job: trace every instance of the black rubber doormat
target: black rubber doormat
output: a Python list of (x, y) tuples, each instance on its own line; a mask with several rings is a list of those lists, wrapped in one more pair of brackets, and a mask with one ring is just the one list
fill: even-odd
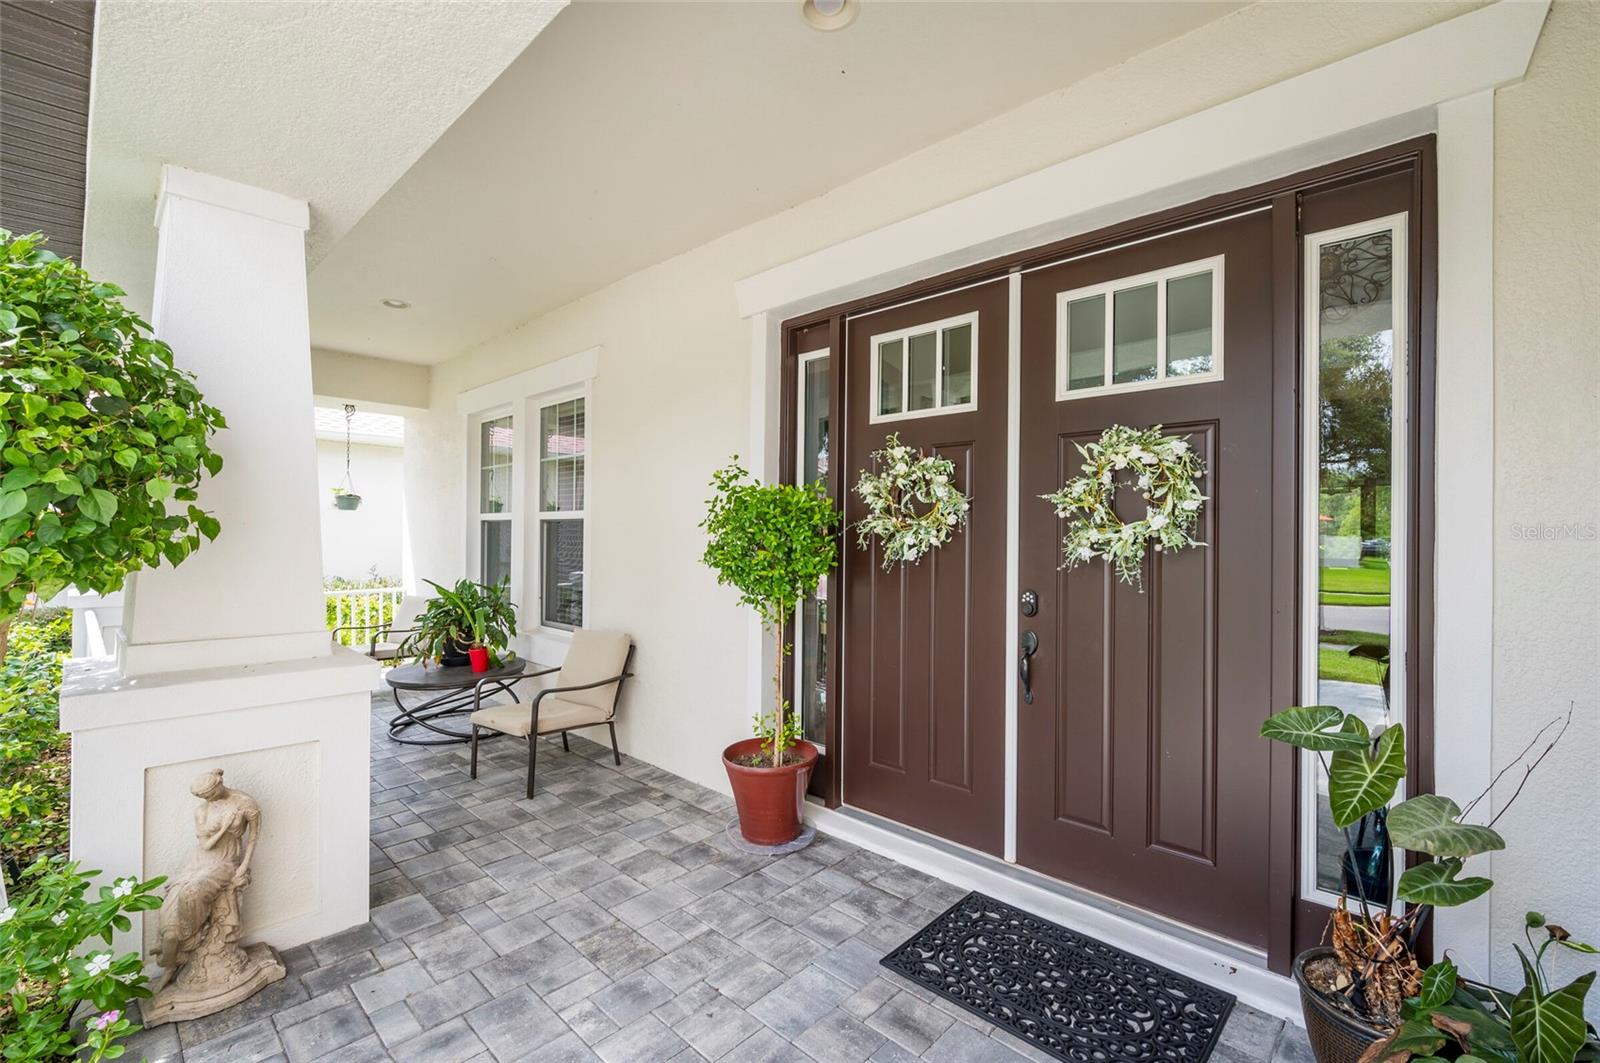
[(1200, 1063), (1209, 1057), (1236, 998), (1166, 968), (973, 891), (883, 959), (882, 965), (1059, 1059), (1069, 1061), (1175, 1061)]

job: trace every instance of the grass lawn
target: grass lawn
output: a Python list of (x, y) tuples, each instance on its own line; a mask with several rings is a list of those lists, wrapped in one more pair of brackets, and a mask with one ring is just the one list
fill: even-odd
[(1344, 650), (1325, 646), (1319, 649), (1319, 678), (1326, 680), (1335, 680), (1367, 684), (1376, 686), (1381, 683), (1383, 667), (1379, 662), (1364, 658), (1354, 657)]
[(1327, 566), (1320, 569), (1320, 599), (1322, 605), (1375, 606), (1388, 606), (1390, 602), (1390, 574), (1388, 562), (1380, 558), (1364, 558), (1358, 567)]

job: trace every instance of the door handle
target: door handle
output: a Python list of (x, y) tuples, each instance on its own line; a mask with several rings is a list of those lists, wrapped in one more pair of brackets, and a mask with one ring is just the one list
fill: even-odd
[(1033, 701), (1033, 694), (1031, 688), (1031, 658), (1036, 653), (1038, 646), (1038, 637), (1034, 631), (1028, 630), (1021, 635), (1021, 651), (1019, 663), (1019, 678), (1022, 685), (1024, 702), (1030, 705)]

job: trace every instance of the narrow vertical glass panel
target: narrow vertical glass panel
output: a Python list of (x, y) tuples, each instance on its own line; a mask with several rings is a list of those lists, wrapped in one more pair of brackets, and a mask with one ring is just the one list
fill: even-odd
[(903, 340), (897, 339), (880, 344), (878, 349), (879, 371), (879, 415), (890, 415), (902, 412), (903, 407), (902, 398), (904, 362)]
[(1207, 272), (1170, 280), (1166, 284), (1167, 311), (1166, 316), (1167, 342), (1166, 375), (1170, 377), (1211, 373), (1213, 366), (1213, 330), (1212, 311), (1213, 273)]
[[(799, 620), (796, 703), (804, 736), (821, 744), (825, 737), (827, 669), (826, 650), (826, 578), (819, 582), (816, 596), (802, 603)], [(799, 415), (802, 431), (797, 477), (802, 484), (826, 479), (829, 461), (829, 400), (830, 364), (828, 358), (817, 358), (804, 364)]]
[(938, 367), (938, 334), (931, 332), (910, 337), (908, 342), (909, 352), (909, 373), (907, 409), (915, 411), (933, 409), (936, 405), (936, 379)]
[(563, 511), (581, 511), (584, 507), (585, 490), (586, 436), (584, 400), (579, 398), (545, 407), (540, 411), (540, 451), (541, 509), (548, 512)]
[(1157, 307), (1158, 289), (1155, 283), (1115, 292), (1113, 314), (1113, 383), (1127, 383), (1154, 380), (1157, 375)]
[(484, 585), (495, 586), (509, 579), (511, 571), (512, 521), (502, 519), (480, 521), (480, 580)]
[(943, 333), (942, 390), (942, 406), (958, 406), (972, 402), (972, 326), (968, 323), (945, 329)]
[(1105, 385), (1105, 295), (1097, 295), (1092, 297), (1073, 301), (1066, 306), (1067, 324), (1068, 390), (1074, 390), (1098, 387)]
[(574, 628), (581, 626), (583, 614), (583, 534), (584, 522), (580, 519), (546, 519), (541, 524), (541, 542), (543, 591), (542, 596), (542, 621), (545, 625)]
[[(1318, 622), (1317, 703), (1336, 706), (1361, 717), (1373, 731), (1391, 723), (1390, 653), (1403, 660), (1402, 634), (1391, 629), (1391, 562), (1398, 547), (1392, 520), (1396, 308), (1393, 301), (1392, 233), (1384, 231), (1322, 246), (1318, 263), (1317, 350), (1319, 406), (1318, 501)], [(1354, 871), (1339, 866), (1344, 843), (1326, 807), (1327, 782), (1318, 768), (1317, 885), (1335, 894), (1347, 885), (1355, 893)], [(1375, 865), (1387, 854), (1386, 834), (1377, 812), (1352, 828), (1367, 899), (1388, 902), (1389, 874)]]
[(513, 438), (512, 419), (508, 416), (482, 422), (480, 426), (480, 513), (499, 513), (508, 511), (511, 503), (510, 494)]

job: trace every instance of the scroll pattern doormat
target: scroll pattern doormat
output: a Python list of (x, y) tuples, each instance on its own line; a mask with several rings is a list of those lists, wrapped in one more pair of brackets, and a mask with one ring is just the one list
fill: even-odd
[(1200, 1063), (1209, 1057), (1236, 998), (1148, 961), (973, 891), (883, 959), (882, 965), (1062, 1060), (1086, 1063), (1121, 1061), (1177, 1061)]

